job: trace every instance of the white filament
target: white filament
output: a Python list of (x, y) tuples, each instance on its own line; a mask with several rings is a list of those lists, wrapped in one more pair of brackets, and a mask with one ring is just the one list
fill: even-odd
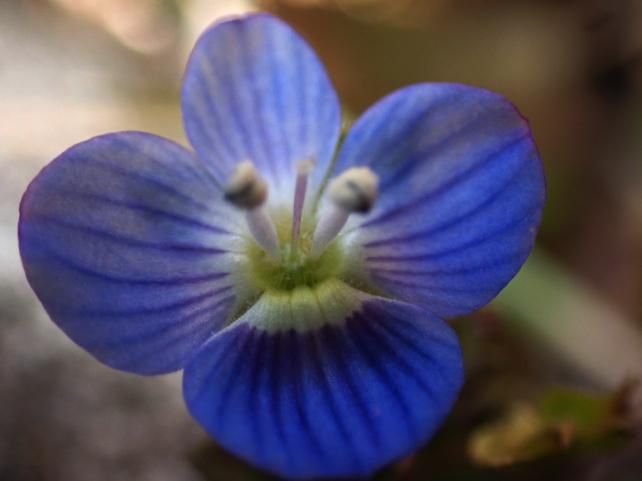
[(277, 234), (273, 221), (262, 205), (246, 211), (245, 215), (248, 227), (252, 235), (257, 243), (266, 253), (270, 257), (274, 260), (279, 260), (280, 256), (279, 246)]
[(334, 238), (335, 238), (345, 225), (351, 212), (340, 205), (331, 202), (324, 210), (316, 226), (313, 237), (312, 247), (310, 253), (311, 258), (315, 259), (319, 257)]

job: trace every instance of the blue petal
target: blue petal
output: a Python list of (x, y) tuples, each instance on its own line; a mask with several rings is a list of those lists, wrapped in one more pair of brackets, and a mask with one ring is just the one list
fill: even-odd
[(235, 454), (255, 465), (288, 478), (344, 477), (367, 475), (382, 466), (411, 452), (432, 436), (451, 408), (462, 382), (462, 360), (456, 336), (445, 323), (424, 310), (408, 304), (369, 297), (357, 311), (348, 316), (343, 323), (326, 325), (313, 331), (278, 330), (267, 331), (253, 325), (253, 317), (261, 314), (260, 310), (251, 309), (232, 326), (210, 340), (186, 368), (184, 380), (184, 395), (191, 413), (218, 442)]
[(227, 266), (233, 259), (232, 246), (238, 241), (241, 225), (221, 200), (222, 195), (202, 166), (188, 151), (170, 141), (146, 134), (130, 132), (98, 137), (70, 148), (42, 171), (31, 184), (22, 200), (19, 229), (21, 255), (29, 282), (52, 319), (77, 343), (107, 365), (144, 375), (167, 372), (181, 368), (193, 353), (225, 320), (234, 298), (234, 287)]
[(267, 14), (257, 14), (218, 23), (205, 32), (198, 41), (186, 69), (182, 97), (183, 116), (187, 135), (198, 154), (211, 164), (219, 181), (224, 183), (240, 161), (252, 160), (269, 183), (275, 200), (292, 204), (296, 162), (307, 159), (316, 160), (316, 166), (311, 181), (311, 192), (315, 191), (327, 171), (335, 150), (340, 129), (340, 107), (334, 90), (316, 55), (300, 36), (284, 23)]
[(373, 282), (389, 295), (421, 305), (446, 318), (471, 312), (488, 303), (515, 275), (531, 251), (539, 224), (545, 197), (545, 186), (542, 166), (527, 123), (507, 100), (497, 94), (461, 85), (447, 84), (424, 84), (409, 87), (392, 94), (371, 108), (356, 124), (347, 137), (336, 166), (336, 173), (357, 165), (368, 165), (380, 176), (380, 198), (370, 214), (356, 222), (346, 232), (363, 248), (366, 267)]

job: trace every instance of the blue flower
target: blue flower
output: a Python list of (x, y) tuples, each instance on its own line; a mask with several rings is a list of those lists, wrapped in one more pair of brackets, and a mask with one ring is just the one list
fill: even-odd
[(422, 84), (401, 89), (380, 101), (358, 120), (337, 152), (341, 121), (338, 98), (315, 54), (290, 27), (268, 15), (254, 15), (220, 22), (202, 34), (187, 65), (181, 98), (185, 129), (195, 153), (165, 139), (138, 131), (102, 135), (72, 147), (44, 168), (22, 197), (19, 230), (21, 255), (28, 280), (53, 321), (75, 342), (105, 364), (127, 372), (150, 375), (184, 369), (184, 396), (191, 414), (225, 448), (261, 468), (291, 478), (365, 475), (418, 447), (432, 436), (451, 408), (462, 383), (462, 360), (457, 338), (444, 319), (469, 313), (488, 303), (519, 270), (532, 248), (545, 196), (542, 166), (526, 122), (506, 99), (491, 92), (455, 84)]

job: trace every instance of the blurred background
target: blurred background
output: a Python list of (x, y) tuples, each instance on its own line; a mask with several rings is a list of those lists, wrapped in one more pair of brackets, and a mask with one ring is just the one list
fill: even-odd
[(515, 480), (642, 481), (642, 99), (642, 2), (635, 0), (0, 0), (0, 481), (153, 481), (274, 480), (226, 454), (190, 419), (181, 399), (180, 374), (148, 379), (111, 371), (72, 344), (47, 318), (26, 283), (18, 255), (16, 232), (19, 200), (28, 183), (42, 167), (70, 145), (104, 132), (133, 129), (150, 131), (185, 143), (180, 120), (178, 93), (186, 57), (200, 32), (219, 17), (260, 9), (271, 11), (290, 22), (320, 53), (342, 98), (349, 121), (386, 93), (408, 84), (427, 81), (460, 82), (495, 90), (509, 97), (529, 120), (546, 166), (549, 198), (536, 251), (513, 283), (487, 309), (454, 323), (463, 341), (468, 379), (459, 402), (436, 439), (413, 456), (378, 473), (375, 480)]

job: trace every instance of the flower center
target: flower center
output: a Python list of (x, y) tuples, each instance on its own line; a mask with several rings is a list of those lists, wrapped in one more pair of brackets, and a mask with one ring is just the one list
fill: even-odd
[(268, 195), (267, 183), (262, 179), (251, 162), (240, 163), (226, 188), (225, 195), (227, 200), (245, 211), (245, 217), (252, 238), (247, 247), (248, 262), (245, 268), (244, 277), (252, 291), (259, 293), (269, 291), (290, 291), (300, 287), (313, 287), (329, 279), (341, 279), (347, 277), (353, 260), (347, 259), (339, 242), (334, 242), (352, 213), (365, 213), (372, 207), (377, 195), (377, 176), (368, 168), (351, 168), (329, 182), (326, 201), (322, 209), (303, 215), (309, 175), (313, 167), (312, 161), (307, 160), (298, 163), (295, 188), (291, 211), (268, 211), (265, 206)]
[(270, 290), (287, 291), (303, 286), (313, 287), (324, 281), (329, 279), (342, 277), (342, 273), (346, 270), (344, 252), (337, 243), (331, 245), (317, 258), (312, 258), (308, 253), (308, 242), (303, 242), (295, 252), (291, 243), (284, 243), (282, 259), (276, 262), (269, 257), (255, 244), (248, 247), (248, 254), (249, 262), (247, 266), (247, 278), (256, 290), (261, 292)]

